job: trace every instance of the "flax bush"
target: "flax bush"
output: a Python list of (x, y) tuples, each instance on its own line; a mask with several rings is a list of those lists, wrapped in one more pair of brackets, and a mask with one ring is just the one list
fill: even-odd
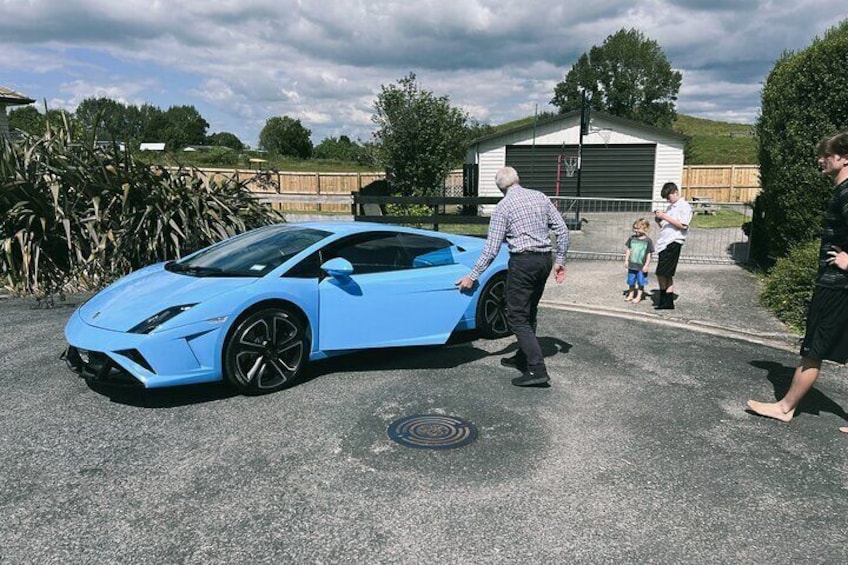
[(206, 177), (195, 168), (164, 169), (140, 163), (116, 146), (102, 148), (72, 139), (66, 130), (48, 131), (41, 137), (26, 136), (18, 143), (0, 140), (0, 283), (15, 294), (40, 296), (95, 289), (128, 272), (146, 264), (180, 257), (184, 254), (245, 230), (284, 220), (280, 214), (253, 198), (246, 187), (250, 180), (239, 182), (229, 178)]

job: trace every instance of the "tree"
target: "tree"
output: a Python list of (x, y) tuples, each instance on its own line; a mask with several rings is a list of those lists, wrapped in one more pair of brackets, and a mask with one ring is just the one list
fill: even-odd
[(591, 108), (659, 127), (670, 127), (676, 116), (675, 105), (683, 76), (672, 68), (657, 42), (649, 39), (636, 29), (623, 29), (607, 37), (602, 46), (593, 46), (588, 53), (581, 55), (562, 81), (556, 85), (551, 103), (564, 113), (581, 108), (581, 90), (585, 90)]
[(848, 129), (848, 75), (845, 71), (845, 62), (848, 58), (848, 20), (843, 20), (839, 25), (827, 31), (823, 38), (815, 38), (810, 46), (798, 52), (785, 52), (777, 61), (767, 77), (762, 91), (761, 114), (756, 125), (759, 143), (759, 156), (762, 190), (756, 202), (751, 243), (754, 257), (764, 265), (784, 256), (793, 248), (815, 238), (820, 234), (822, 213), (833, 191), (832, 183), (820, 173), (816, 159), (816, 144), (823, 137)]
[(387, 87), (383, 85), (375, 103), (375, 112), (372, 119), (379, 129), (373, 134), (379, 149), (380, 164), (393, 173), (391, 187), (392, 193), (404, 195), (430, 195), (441, 194), (445, 177), (449, 171), (463, 161), (467, 145), (466, 114), (459, 109), (450, 106), (448, 96), (435, 96), (432, 92), (419, 89), (414, 72)]
[(127, 125), (126, 121), (127, 107), (120, 102), (104, 97), (99, 98), (85, 98), (78, 106), (74, 113), (83, 130), (89, 135), (95, 135), (97, 140), (108, 140), (125, 141), (127, 137)]
[(206, 144), (216, 146), (227, 147), (236, 151), (241, 151), (244, 149), (244, 145), (236, 135), (229, 132), (218, 132), (210, 135), (207, 138)]
[(44, 134), (45, 130), (45, 116), (39, 112), (35, 106), (31, 105), (27, 105), (19, 108), (15, 108), (9, 111), (8, 120), (9, 127), (12, 131), (19, 130), (29, 134), (39, 136)]
[(269, 118), (260, 133), (259, 140), (260, 147), (274, 154), (304, 159), (308, 159), (312, 155), (313, 146), (310, 139), (311, 131), (303, 126), (300, 121), (286, 116)]
[(334, 137), (330, 137), (326, 138), (316, 146), (313, 154), (314, 158), (321, 159), (334, 160), (350, 162), (359, 162), (362, 151), (362, 147), (358, 144), (350, 140), (348, 136), (343, 135), (338, 138)]
[(165, 141), (167, 149), (174, 151), (182, 149), (189, 145), (202, 145), (206, 138), (206, 134), (209, 124), (193, 106), (170, 106), (165, 112), (163, 117), (167, 124), (163, 132), (163, 137), (158, 141)]

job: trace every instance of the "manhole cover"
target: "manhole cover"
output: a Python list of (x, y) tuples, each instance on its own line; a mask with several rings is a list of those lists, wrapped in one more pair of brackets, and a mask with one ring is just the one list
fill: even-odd
[(447, 449), (460, 447), (469, 444), (477, 438), (477, 429), (471, 422), (458, 417), (434, 414), (405, 417), (395, 421), (388, 427), (388, 435), (394, 441), (407, 447), (429, 449)]

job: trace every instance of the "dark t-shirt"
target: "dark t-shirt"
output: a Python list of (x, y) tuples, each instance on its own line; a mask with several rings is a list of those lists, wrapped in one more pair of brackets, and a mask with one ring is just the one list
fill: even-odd
[(848, 179), (835, 186), (835, 191), (825, 212), (823, 229), (819, 254), (819, 268), (816, 280), (816, 285), (829, 288), (848, 289), (848, 272), (841, 269), (835, 265), (826, 263), (828, 257), (827, 253), (837, 246), (844, 251), (848, 251)]
[(652, 240), (646, 236), (638, 237), (632, 234), (626, 242), (625, 247), (630, 248), (630, 254), (629, 258), (628, 269), (633, 270), (641, 270), (644, 266), (649, 256), (654, 250), (654, 246)]

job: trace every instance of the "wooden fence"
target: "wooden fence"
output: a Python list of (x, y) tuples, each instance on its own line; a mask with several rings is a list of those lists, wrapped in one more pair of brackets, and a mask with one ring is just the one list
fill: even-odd
[(759, 193), (761, 189), (758, 165), (705, 165), (703, 166), (684, 166), (682, 188), (682, 195), (691, 202), (694, 198), (716, 202), (752, 202)]
[[(257, 194), (259, 198), (268, 202), (276, 209), (286, 212), (305, 212), (350, 213), (352, 200), (351, 194), (360, 190), (371, 183), (385, 178), (385, 174), (377, 172), (357, 173), (334, 173), (266, 171), (246, 169), (222, 169), (204, 168), (199, 171), (214, 178), (233, 178), (239, 182), (246, 182), (248, 189)], [(462, 170), (450, 171), (445, 183), (446, 190), (461, 191), (462, 183)]]
[(207, 169), (200, 169), (201, 173), (220, 179), (232, 178), (239, 182), (245, 182), (249, 190), (257, 194), (260, 199), (267, 201), (276, 209), (286, 212), (321, 212), (349, 214), (351, 209), (351, 193), (360, 191), (363, 187), (375, 181), (386, 178), (384, 173), (331, 173), (260, 171), (247, 169)]
[[(331, 173), (260, 171), (247, 169), (210, 169), (201, 169), (202, 173), (218, 178), (233, 178), (240, 182), (246, 182), (249, 189), (277, 209), (286, 212), (310, 212), (349, 213), (351, 208), (351, 193), (360, 191), (365, 186), (375, 181), (385, 179), (385, 173)], [(690, 201), (694, 198), (716, 202), (752, 202), (760, 192), (759, 167), (755, 165), (712, 165), (708, 166), (684, 166), (682, 187), (682, 195)], [(446, 182), (446, 194), (461, 194), (462, 170), (451, 171)]]

